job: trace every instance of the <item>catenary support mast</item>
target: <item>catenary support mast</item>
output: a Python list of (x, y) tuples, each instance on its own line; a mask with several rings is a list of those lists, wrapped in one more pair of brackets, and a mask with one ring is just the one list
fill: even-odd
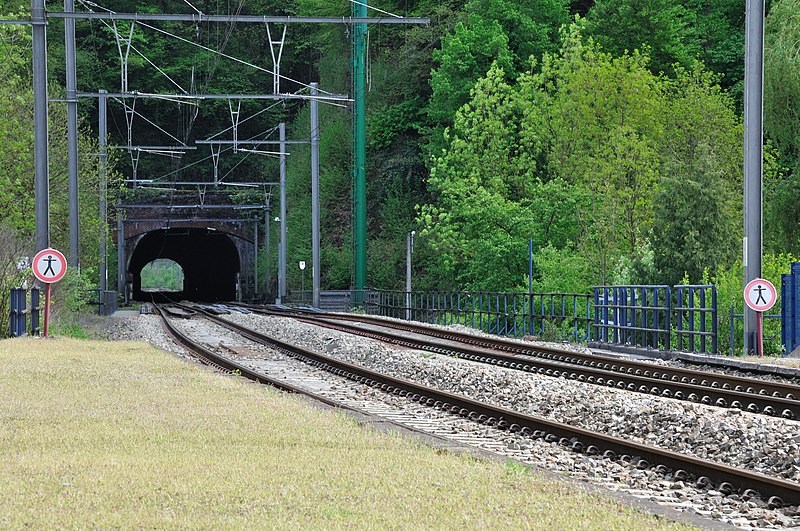
[(101, 297), (104, 297), (104, 292), (108, 289), (107, 280), (108, 275), (107, 270), (108, 261), (107, 252), (107, 233), (108, 229), (107, 216), (107, 171), (108, 167), (107, 146), (107, 98), (101, 96), (98, 100), (99, 133), (100, 179), (100, 216), (102, 224), (101, 229), (100, 264), (100, 281)]
[[(367, 233), (366, 206), (366, 115), (365, 102), (366, 46), (367, 24), (363, 23), (353, 24), (353, 46), (352, 61), (354, 110), (353, 115), (354, 123), (353, 127), (354, 145), (353, 153), (354, 191), (354, 223), (355, 289), (359, 291), (365, 289), (367, 280), (367, 251), (366, 247)], [(367, 17), (367, 3), (353, 2), (353, 17)], [(356, 302), (360, 302), (360, 293)]]
[[(65, 19), (66, 97), (67, 112), (68, 170), (69, 236), (69, 265), (79, 270), (80, 261), (79, 248), (79, 212), (78, 189), (78, 136), (77, 113), (78, 100), (77, 95), (76, 62), (75, 19)], [(64, 12), (74, 12), (73, 0), (64, 0)]]
[[(312, 99), (310, 103), (311, 137), (311, 167), (312, 215), (312, 307), (320, 308), (320, 234), (319, 189), (319, 132), (318, 105), (317, 101)], [(318, 91), (317, 83), (311, 83), (311, 94), (316, 95)]]
[(44, 0), (32, 0), (32, 10), (31, 14), (32, 28), (34, 115), (34, 154), (36, 233), (36, 250), (38, 251), (49, 247), (49, 186), (48, 163), (48, 108), (46, 42), (46, 31), (45, 4)]
[[(763, 60), (764, 38), (764, 0), (746, 0), (746, 41), (744, 109), (744, 236), (743, 245), (744, 285), (754, 278), (760, 278), (762, 274), (762, 191), (763, 147)], [(744, 306), (744, 355), (750, 354), (754, 350), (757, 325), (756, 312)]]
[(280, 153), (280, 232), (278, 284), (278, 294), (277, 301), (279, 304), (286, 299), (286, 260), (287, 242), (286, 217), (287, 213), (286, 202), (286, 140), (285, 123), (279, 123)]

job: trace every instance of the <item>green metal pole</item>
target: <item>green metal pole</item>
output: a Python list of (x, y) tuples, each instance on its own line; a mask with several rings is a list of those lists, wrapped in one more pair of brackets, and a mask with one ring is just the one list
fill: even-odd
[[(354, 111), (353, 137), (354, 141), (354, 243), (355, 265), (355, 290), (362, 290), (366, 289), (367, 255), (366, 247), (367, 239), (366, 198), (366, 125), (365, 92), (366, 47), (367, 23), (355, 24), (353, 29), (354, 35), (352, 60)], [(353, 3), (353, 17), (367, 17), (366, 3)], [(360, 303), (361, 293), (356, 295)]]

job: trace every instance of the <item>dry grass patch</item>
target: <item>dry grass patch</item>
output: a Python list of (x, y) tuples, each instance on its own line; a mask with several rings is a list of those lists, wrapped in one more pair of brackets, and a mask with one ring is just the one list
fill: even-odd
[(655, 529), (676, 527), (654, 517), (637, 513), (608, 500), (578, 494), (569, 487), (520, 470), (439, 452), (419, 443), (358, 427), (349, 417), (317, 410), (290, 396), (182, 362), (143, 343), (28, 339), (0, 340), (0, 528), (100, 527), (283, 528), (428, 528)]

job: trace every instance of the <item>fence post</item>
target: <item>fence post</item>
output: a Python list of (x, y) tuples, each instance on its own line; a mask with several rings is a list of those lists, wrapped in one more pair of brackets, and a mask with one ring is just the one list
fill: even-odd
[(40, 290), (37, 286), (30, 289), (31, 301), (31, 308), (30, 310), (31, 318), (30, 335), (40, 335)]
[(687, 298), (687, 305), (685, 307), (683, 303), (685, 292), (684, 286), (676, 286), (677, 294), (676, 300), (678, 306), (672, 309), (676, 312), (675, 317), (677, 317), (676, 322), (677, 332), (676, 330), (677, 340), (677, 350), (682, 351), (684, 350), (684, 344), (687, 338), (684, 332), (684, 314), (687, 313), (684, 309), (688, 307), (688, 295)]
[(717, 295), (716, 286), (712, 286), (712, 351), (714, 355), (718, 354), (718, 339), (717, 334), (718, 334), (717, 311)]
[(24, 293), (21, 288), (11, 288), (10, 293), (10, 311), (9, 315), (10, 335), (12, 337), (18, 337), (24, 335), (25, 331), (25, 324), (23, 323), (20, 331), (20, 315), (24, 319), (25, 315), (23, 312), (24, 309), (20, 307), (20, 293)]
[(659, 313), (658, 305), (659, 303), (659, 287), (655, 286), (653, 292), (654, 290), (653, 301), (653, 341), (655, 349), (659, 349), (659, 337), (660, 335), (658, 331)]
[(594, 287), (594, 323), (595, 339), (598, 341), (603, 341), (605, 338), (599, 327), (601, 311), (599, 299), (599, 287)]
[(687, 311), (689, 322), (689, 352), (695, 352), (695, 334), (693, 333), (695, 330), (694, 324), (695, 316), (694, 307), (695, 303), (694, 292), (694, 288), (689, 286), (688, 291), (688, 313)]
[(798, 315), (798, 301), (800, 301), (800, 263), (796, 262), (792, 262), (790, 271), (792, 275), (791, 290), (792, 292), (790, 297), (792, 304), (789, 316), (791, 323), (790, 329), (791, 328), (793, 340), (793, 350), (797, 345), (800, 338), (800, 315)]
[(665, 286), (666, 294), (665, 304), (666, 308), (666, 345), (665, 350), (671, 350), (671, 319), (672, 303), (671, 290), (669, 286)]
[(791, 281), (791, 274), (781, 274), (781, 342), (784, 347), (784, 351), (788, 354), (791, 350), (792, 339), (790, 336), (790, 322), (788, 318), (791, 303), (789, 300), (789, 285)]
[(732, 305), (730, 312), (730, 335), (729, 350), (730, 356), (734, 356), (734, 342), (735, 336), (734, 332), (735, 320), (734, 308)]

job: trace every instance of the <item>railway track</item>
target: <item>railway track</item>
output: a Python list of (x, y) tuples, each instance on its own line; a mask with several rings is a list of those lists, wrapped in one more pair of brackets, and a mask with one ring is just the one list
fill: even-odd
[[(216, 316), (198, 312), (202, 317), (260, 344), (264, 345), (330, 373), (361, 383), (388, 394), (395, 395), (449, 414), (459, 416), (489, 427), (509, 433), (560, 444), (581, 453), (615, 459), (634, 464), (642, 468), (651, 468), (682, 481), (692, 480), (699, 486), (712, 486), (723, 494), (737, 493), (745, 499), (758, 495), (767, 500), (770, 507), (780, 507), (786, 503), (794, 505), (800, 504), (800, 484), (782, 479), (669, 451), (659, 448), (521, 413), (383, 374), (329, 357), (264, 335)], [(270, 383), (264, 376), (244, 367), (205, 353), (209, 364), (231, 371), (233, 370), (258, 381)]]
[[(791, 384), (689, 369), (654, 365), (649, 363), (525, 344), (500, 338), (490, 338), (440, 329), (418, 324), (394, 321), (359, 315), (345, 315), (298, 311), (288, 312), (253, 308), (258, 314), (290, 316), (305, 322), (400, 345), (503, 367), (557, 377), (564, 377), (588, 383), (623, 389), (630, 391), (723, 407), (735, 408), (753, 413), (795, 419), (800, 418), (800, 386)], [(371, 324), (369, 329), (348, 323)]]

